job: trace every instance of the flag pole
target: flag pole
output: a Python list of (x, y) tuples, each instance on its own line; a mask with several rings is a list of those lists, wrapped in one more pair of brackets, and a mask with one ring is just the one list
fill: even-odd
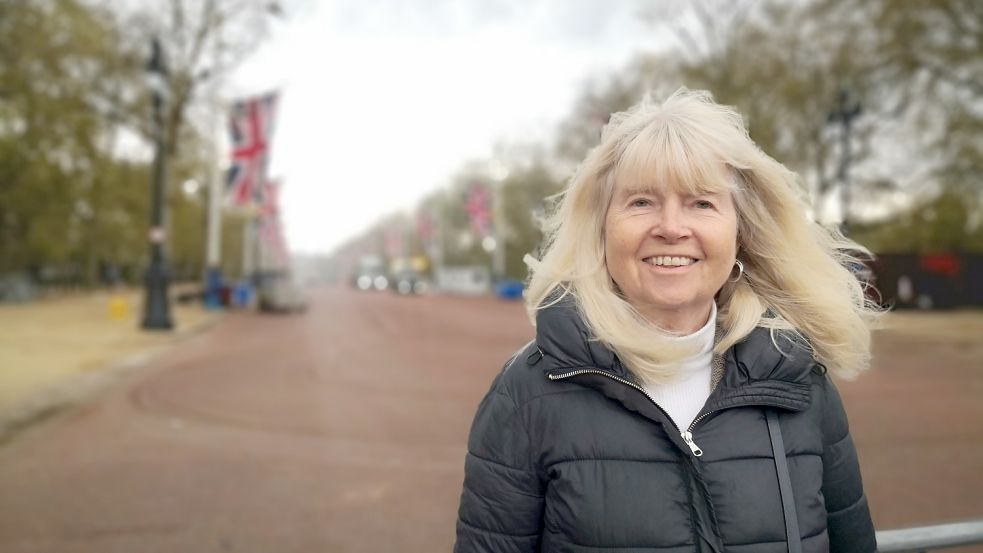
[(501, 193), (501, 184), (493, 186), (493, 198), (491, 207), (492, 211), (493, 227), (493, 236), (495, 241), (495, 245), (493, 261), (493, 269), (496, 276), (500, 281), (505, 279), (506, 264), (505, 247), (504, 211), (501, 207), (502, 194)]
[(444, 200), (443, 193), (436, 198), (436, 207), (431, 207), (428, 214), (432, 222), (432, 227), (430, 239), (428, 244), (429, 254), (431, 261), (431, 270), (432, 284), (435, 290), (440, 290), (440, 278), (444, 271), (444, 223), (442, 215), (444, 210)]
[(243, 241), (242, 280), (247, 284), (251, 283), (254, 275), (255, 249), (255, 218), (251, 211), (245, 219), (243, 230)]
[(269, 246), (268, 241), (263, 234), (268, 230), (262, 227), (269, 224), (262, 212), (257, 216), (255, 227), (256, 227), (257, 265), (255, 283), (257, 298), (261, 298), (268, 283), (270, 266), (269, 261)]
[(217, 100), (213, 95), (212, 118), (210, 127), (213, 133), (212, 140), (212, 163), (209, 178), (206, 238), (205, 281), (205, 306), (212, 309), (219, 308), (223, 305), (220, 292), (222, 286), (221, 263), (221, 231), (222, 209), (222, 190), (223, 186), (219, 164), (219, 151), (215, 130), (218, 126), (219, 117), (216, 115), (222, 108)]

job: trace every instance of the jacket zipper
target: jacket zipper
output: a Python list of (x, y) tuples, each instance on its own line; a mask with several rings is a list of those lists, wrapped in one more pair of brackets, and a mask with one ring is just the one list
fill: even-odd
[(693, 420), (689, 427), (682, 434), (683, 439), (693, 450), (694, 455), (698, 457), (702, 456), (702, 452), (693, 441), (692, 435), (692, 431), (699, 422), (711, 414), (715, 413), (718, 410), (711, 410), (701, 414)]
[[(597, 369), (579, 369), (558, 375), (550, 374), (547, 375), (550, 380), (559, 380), (585, 374), (598, 374), (614, 380), (631, 387), (639, 391), (644, 395), (662, 412), (679, 432), (679, 426), (675, 421), (654, 399), (645, 389), (633, 382)], [(680, 432), (680, 435), (695, 457), (700, 457), (703, 453), (702, 449), (695, 443), (691, 432), (697, 423), (715, 411), (709, 411), (702, 414), (695, 419), (686, 430)]]

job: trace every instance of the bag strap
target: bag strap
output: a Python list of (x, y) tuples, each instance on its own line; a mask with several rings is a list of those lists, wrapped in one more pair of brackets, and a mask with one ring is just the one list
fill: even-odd
[(785, 451), (777, 414), (774, 410), (768, 409), (765, 410), (778, 478), (783, 509), (788, 547), (788, 553), (802, 553), (801, 540), (798, 527), (798, 523)]

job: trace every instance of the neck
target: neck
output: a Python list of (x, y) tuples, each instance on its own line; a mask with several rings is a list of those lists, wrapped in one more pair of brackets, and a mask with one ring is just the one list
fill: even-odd
[(712, 309), (712, 302), (703, 307), (698, 309), (693, 309), (673, 311), (643, 312), (643, 314), (648, 320), (659, 328), (669, 332), (685, 335), (691, 334), (699, 330), (705, 326), (709, 319)]

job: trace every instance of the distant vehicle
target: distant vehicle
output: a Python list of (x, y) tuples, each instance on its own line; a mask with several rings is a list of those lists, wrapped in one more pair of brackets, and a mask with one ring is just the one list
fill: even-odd
[(373, 255), (366, 255), (359, 259), (352, 277), (352, 285), (356, 288), (363, 291), (376, 290), (384, 290), (388, 288), (390, 284), (386, 269), (385, 262), (381, 256)]
[(401, 295), (418, 295), (426, 293), (429, 289), (429, 285), (420, 273), (410, 270), (407, 270), (396, 273), (393, 277), (393, 291)]
[(371, 290), (377, 290), (381, 291), (387, 289), (389, 285), (389, 279), (384, 275), (377, 275), (373, 276), (369, 274), (363, 274), (356, 277), (355, 282), (355, 286), (360, 290), (366, 291)]
[(257, 296), (260, 310), (267, 312), (301, 312), (306, 311), (308, 304), (308, 299), (305, 291), (293, 278), (289, 271), (279, 270), (265, 272), (260, 274)]

